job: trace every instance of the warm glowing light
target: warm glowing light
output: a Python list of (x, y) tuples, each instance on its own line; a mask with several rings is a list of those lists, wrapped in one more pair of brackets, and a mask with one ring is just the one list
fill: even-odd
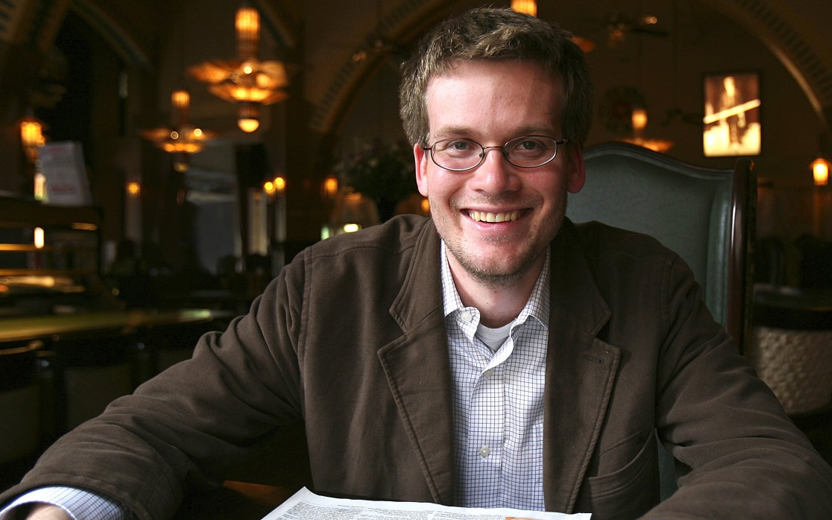
[(126, 184), (126, 190), (129, 195), (134, 197), (140, 195), (141, 189), (139, 182), (131, 181)]
[(43, 134), (43, 125), (41, 121), (33, 116), (27, 115), (20, 120), (20, 130), (21, 142), (28, 160), (33, 163), (37, 161), (39, 153), (38, 148), (45, 144), (45, 138)]
[(633, 138), (624, 139), (624, 141), (661, 153), (666, 153), (674, 144), (671, 140), (653, 139), (644, 138), (644, 133), (648, 120), (647, 111), (641, 107), (637, 107), (632, 110), (631, 117), (633, 132)]
[(239, 118), (238, 121), (238, 126), (243, 132), (251, 133), (255, 131), (259, 128), (260, 124), (259, 119), (249, 118)]
[(258, 52), (260, 24), (259, 13), (255, 8), (243, 6), (236, 12), (235, 27), (237, 32), (238, 46), (238, 53), (241, 58), (244, 59), (256, 56)]
[(511, 9), (517, 12), (528, 14), (533, 16), (537, 16), (537, 5), (535, 0), (512, 0), (511, 5)]
[(575, 35), (573, 35), (572, 40), (584, 53), (588, 53), (594, 50), (597, 44), (592, 40), (588, 38)]
[(427, 198), (423, 198), (421, 202), (421, 208), (423, 212), (423, 214), (428, 215), (430, 212), (430, 204), (428, 199)]
[(174, 109), (183, 109), (187, 111), (189, 107), (190, 103), (190, 96), (188, 91), (180, 89), (172, 92), (171, 97), (171, 102)]
[(195, 127), (189, 123), (190, 96), (188, 90), (176, 90), (171, 95), (171, 102), (173, 110), (172, 127), (162, 127), (142, 131), (143, 137), (152, 141), (154, 145), (166, 152), (176, 155), (173, 166), (176, 171), (183, 172), (188, 170), (190, 160), (187, 156), (202, 151), (207, 143), (217, 137), (217, 133)]
[(76, 230), (91, 231), (95, 231), (99, 228), (94, 223), (76, 222), (71, 222), (71, 228)]
[[(181, 173), (185, 173), (189, 168), (190, 163), (189, 154), (184, 152), (179, 153), (175, 153), (173, 161), (173, 167), (174, 171)], [(177, 193), (177, 197), (179, 197), (181, 193), (185, 193), (181, 190)]]
[(824, 186), (828, 184), (829, 170), (829, 161), (821, 157), (820, 157), (811, 163), (811, 166), (813, 174), (814, 184), (817, 186)]
[(44, 232), (43, 228), (37, 227), (34, 230), (34, 244), (35, 248), (40, 249), (44, 247), (45, 243)]
[(34, 196), (35, 200), (41, 201), (45, 200), (47, 196), (46, 185), (46, 177), (42, 173), (38, 172), (34, 176)]
[(345, 233), (351, 233), (359, 231), (362, 227), (358, 224), (354, 223), (347, 223), (349, 224), (344, 224), (342, 227), (342, 231)]
[(274, 182), (275, 190), (279, 193), (281, 193), (285, 191), (286, 187), (286, 180), (283, 176), (278, 176), (274, 178)]
[(273, 195), (275, 193), (276, 189), (275, 185), (274, 183), (270, 181), (266, 181), (263, 186), (264, 191), (269, 195)]
[(289, 95), (282, 89), (288, 85), (287, 73), (283, 64), (277, 61), (260, 61), (258, 57), (260, 22), (258, 10), (251, 7), (242, 7), (237, 12), (235, 25), (237, 33), (237, 41), (238, 51), (236, 60), (226, 62), (217, 60), (203, 63), (189, 68), (187, 73), (199, 81), (209, 83), (209, 92), (231, 103), (250, 106), (238, 110), (238, 126), (245, 132), (254, 132), (260, 127), (259, 105), (268, 105), (286, 99)]
[(637, 133), (645, 128), (647, 124), (647, 111), (643, 108), (635, 108), (632, 112), (632, 127)]
[(335, 197), (338, 191), (339, 187), (339, 183), (337, 178), (333, 176), (328, 176), (330, 177), (325, 178), (323, 184), (323, 191), (325, 197)]

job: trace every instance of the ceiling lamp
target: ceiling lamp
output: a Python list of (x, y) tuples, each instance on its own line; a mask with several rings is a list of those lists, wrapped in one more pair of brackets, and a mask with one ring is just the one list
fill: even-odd
[(669, 140), (651, 139), (646, 139), (643, 137), (647, 122), (647, 111), (643, 108), (637, 107), (633, 109), (631, 117), (634, 136), (633, 138), (624, 139), (624, 141), (633, 144), (661, 153), (668, 151), (673, 146), (673, 142)]
[(187, 90), (181, 89), (173, 92), (171, 96), (171, 101), (173, 112), (172, 121), (173, 127), (161, 127), (142, 131), (142, 136), (153, 142), (155, 146), (169, 153), (174, 154), (174, 169), (179, 172), (188, 171), (190, 155), (201, 152), (206, 144), (217, 137), (216, 133), (193, 126), (189, 121), (190, 94)]
[(532, 16), (537, 16), (537, 5), (536, 0), (511, 0), (511, 9), (517, 12), (528, 14)]
[(238, 113), (238, 126), (245, 132), (254, 132), (260, 126), (260, 105), (268, 105), (286, 99), (289, 95), (282, 89), (289, 85), (285, 66), (279, 61), (259, 61), (258, 57), (260, 29), (260, 20), (258, 10), (252, 7), (244, 6), (237, 11), (235, 24), (237, 37), (238, 59), (231, 61), (210, 61), (188, 68), (188, 74), (198, 80), (209, 84), (209, 91), (220, 98), (237, 105)]

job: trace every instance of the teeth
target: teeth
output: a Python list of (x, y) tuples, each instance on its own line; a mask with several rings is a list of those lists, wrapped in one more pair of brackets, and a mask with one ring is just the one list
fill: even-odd
[(506, 222), (507, 221), (515, 221), (519, 216), (519, 211), (503, 213), (498, 213), (475, 211), (470, 211), (469, 215), (474, 221), (494, 223)]

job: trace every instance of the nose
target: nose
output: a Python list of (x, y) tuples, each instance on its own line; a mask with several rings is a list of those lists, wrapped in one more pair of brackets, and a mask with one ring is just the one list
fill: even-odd
[[(483, 149), (485, 156), (484, 160), (474, 171), (474, 175), (471, 180), (471, 187), (479, 191), (491, 194), (498, 194), (519, 189), (520, 180), (515, 171), (513, 166), (509, 163), (502, 148), (498, 146), (490, 146)], [(488, 153), (495, 150), (497, 153)]]

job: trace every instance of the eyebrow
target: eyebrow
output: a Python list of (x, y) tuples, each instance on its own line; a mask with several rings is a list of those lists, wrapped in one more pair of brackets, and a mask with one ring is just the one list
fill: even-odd
[[(445, 139), (455, 137), (461, 137), (470, 138), (479, 133), (471, 127), (463, 126), (447, 126), (439, 129), (436, 133), (432, 134), (433, 139)], [(554, 136), (554, 129), (548, 125), (528, 125), (520, 128), (513, 132), (514, 136), (510, 139), (528, 135), (541, 135)]]

